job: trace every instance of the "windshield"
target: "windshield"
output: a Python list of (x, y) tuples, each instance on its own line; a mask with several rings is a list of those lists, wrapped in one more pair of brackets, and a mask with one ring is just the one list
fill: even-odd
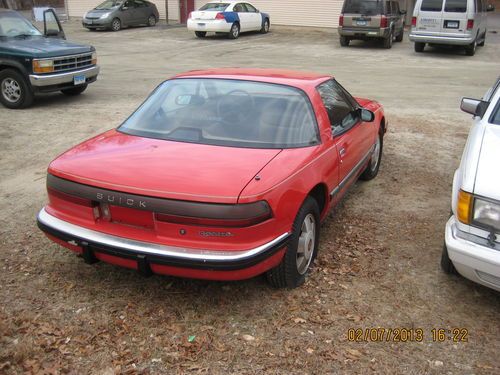
[(203, 11), (207, 10), (211, 11), (225, 11), (225, 10), (229, 5), (229, 3), (207, 3), (198, 10)]
[(124, 0), (109, 0), (105, 1), (96, 7), (95, 9), (100, 10), (109, 10), (115, 7), (121, 6), (123, 4)]
[(383, 5), (382, 1), (378, 0), (346, 0), (344, 6), (343, 13), (359, 14), (366, 15), (377, 15), (383, 13)]
[(8, 37), (31, 36), (41, 36), (42, 34), (26, 19), (17, 13), (13, 12), (2, 12), (0, 15), (0, 37)]
[(239, 80), (187, 78), (169, 80), (160, 85), (132, 116), (119, 127), (119, 131), (129, 134), (159, 139), (224, 146), (258, 148), (289, 148), (310, 146), (318, 143), (317, 127), (310, 102), (306, 95), (299, 89), (281, 85)]

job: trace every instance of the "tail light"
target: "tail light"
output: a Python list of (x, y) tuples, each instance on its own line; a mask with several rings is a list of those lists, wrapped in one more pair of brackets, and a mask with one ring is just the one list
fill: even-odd
[(56, 190), (49, 187), (47, 189), (49, 195), (60, 199), (63, 200), (76, 204), (89, 207), (94, 207), (97, 203), (92, 201), (92, 200), (79, 197)]
[(388, 22), (388, 20), (386, 16), (384, 15), (382, 15), (380, 22), (380, 27), (383, 28), (387, 28)]
[(199, 211), (199, 216), (186, 216), (179, 214), (155, 213), (155, 219), (159, 221), (179, 224), (216, 227), (246, 227), (254, 225), (264, 221), (272, 217), (272, 212), (267, 202), (263, 201), (248, 204), (226, 205), (222, 205), (200, 204), (198, 209)]
[(341, 14), (339, 17), (339, 26), (343, 26), (344, 20), (344, 16)]
[(215, 19), (220, 20), (224, 20), (225, 18), (224, 14), (222, 13), (217, 13), (217, 16), (216, 14)]
[(467, 22), (467, 30), (469, 30), (473, 29), (474, 25), (474, 21), (473, 19), (469, 19)]
[(411, 23), (412, 27), (416, 27), (417, 23), (417, 17), (412, 17), (412, 19)]

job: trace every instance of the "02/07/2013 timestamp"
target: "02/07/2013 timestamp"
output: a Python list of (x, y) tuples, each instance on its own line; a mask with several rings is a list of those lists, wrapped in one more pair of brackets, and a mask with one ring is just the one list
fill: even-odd
[(467, 328), (434, 328), (427, 330), (420, 328), (388, 328), (375, 327), (371, 328), (349, 328), (347, 332), (348, 341), (355, 342), (421, 342), (425, 341), (440, 342), (445, 342), (464, 343), (468, 342), (469, 336), (469, 332)]

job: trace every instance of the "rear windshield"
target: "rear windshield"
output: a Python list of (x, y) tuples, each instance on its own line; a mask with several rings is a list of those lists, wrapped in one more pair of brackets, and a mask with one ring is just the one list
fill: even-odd
[(433, 11), (437, 12), (442, 10), (443, 0), (422, 0), (421, 9), (423, 11)]
[(383, 2), (380, 0), (346, 0), (343, 9), (343, 13), (359, 14), (368, 15), (375, 15), (383, 13)]
[(169, 80), (160, 85), (132, 116), (119, 127), (119, 131), (129, 134), (152, 138), (194, 143), (236, 147), (263, 148), (290, 148), (311, 146), (319, 142), (317, 126), (309, 99), (301, 90), (289, 86), (240, 80), (187, 78)]
[(203, 11), (207, 10), (211, 11), (225, 11), (225, 10), (229, 5), (229, 3), (207, 3), (198, 10)]
[(467, 0), (446, 0), (445, 7), (445, 12), (457, 12), (462, 13), (466, 12), (467, 6)]

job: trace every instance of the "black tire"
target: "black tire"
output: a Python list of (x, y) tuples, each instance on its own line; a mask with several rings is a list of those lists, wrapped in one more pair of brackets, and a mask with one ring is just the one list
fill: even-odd
[(204, 38), (206, 36), (207, 32), (201, 31), (195, 31), (195, 33), (196, 37), (200, 38)]
[(233, 23), (231, 27), (230, 31), (228, 35), (229, 39), (236, 39), (239, 37), (240, 33), (240, 27), (238, 23)]
[(486, 30), (485, 32), (482, 39), (480, 43), (476, 44), (479, 46), (483, 47), (485, 45), (486, 37)]
[(119, 18), (114, 18), (111, 23), (111, 30), (116, 32), (117, 31), (121, 30), (122, 26), (121, 21)]
[(443, 271), (448, 274), (457, 274), (457, 273), (456, 269), (448, 255), (446, 244), (443, 244), (443, 248), (442, 253), (441, 260), (440, 264)]
[(344, 36), (340, 36), (340, 44), (342, 47), (346, 47), (349, 46), (350, 40), (348, 37)]
[(465, 52), (467, 56), (474, 56), (476, 52), (477, 44), (477, 37), (476, 40), (465, 48)]
[(0, 72), (0, 102), (6, 107), (12, 109), (20, 109), (28, 107), (33, 103), (34, 98), (34, 94), (28, 82), (21, 73), (12, 69), (6, 69), (1, 71)]
[(87, 84), (83, 84), (83, 85), (76, 86), (71, 88), (61, 90), (62, 93), (68, 96), (75, 96), (79, 95), (85, 91), (88, 85)]
[(396, 36), (395, 41), (398, 42), (402, 42), (404, 37), (404, 27), (403, 27), (398, 35)]
[[(320, 212), (316, 200), (309, 196), (305, 200), (298, 212), (294, 221), (292, 229), (292, 233), (289, 239), (285, 254), (280, 264), (266, 273), (267, 280), (274, 288), (295, 288), (303, 284), (314, 260), (317, 256), (320, 232)], [(298, 257), (299, 239), (304, 234), (303, 227), (306, 220), (310, 223), (314, 220), (314, 239), (307, 237), (305, 242), (308, 249), (304, 254), (308, 253), (308, 257), (305, 263), (298, 264)], [(299, 273), (299, 267), (304, 269)]]
[[(378, 174), (381, 162), (383, 149), (383, 134), (380, 129), (378, 136), (378, 140), (375, 147), (374, 151), (367, 166), (360, 176), (359, 178), (362, 180), (367, 181), (374, 179)], [(378, 146), (378, 151), (377, 149)]]
[(260, 33), (264, 34), (268, 33), (270, 28), (270, 24), (269, 19), (266, 18), (264, 21), (264, 22), (260, 31)]
[(383, 41), (383, 47), (387, 49), (388, 49), (392, 48), (393, 40), (394, 39), (393, 30), (391, 30), (388, 36), (389, 37), (384, 38)]
[(157, 20), (155, 16), (154, 15), (150, 15), (147, 21), (147, 25), (150, 27), (154, 27), (156, 24)]
[(415, 42), (414, 44), (414, 48), (415, 52), (419, 53), (423, 52), (425, 47), (425, 43), (419, 42)]

